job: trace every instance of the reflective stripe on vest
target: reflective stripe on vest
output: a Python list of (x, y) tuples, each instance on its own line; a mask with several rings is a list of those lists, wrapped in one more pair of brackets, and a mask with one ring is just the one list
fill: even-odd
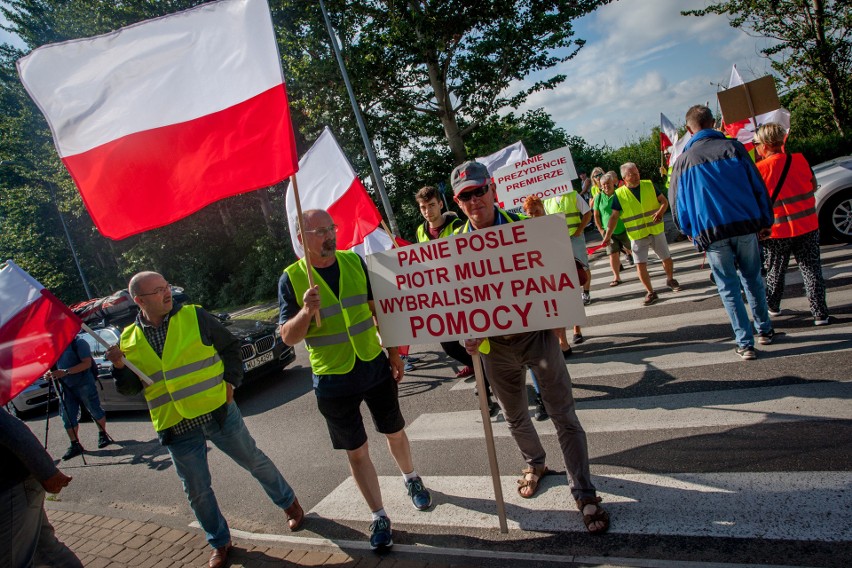
[[(312, 370), (317, 375), (333, 375), (349, 373), (354, 366), (356, 357), (363, 361), (373, 360), (381, 351), (371, 310), (368, 303), (367, 278), (358, 255), (350, 251), (336, 251), (336, 258), (340, 270), (339, 299), (318, 273), (314, 271), (314, 282), (319, 288), (321, 304), (320, 312), (322, 319), (321, 327), (317, 328), (312, 318), (305, 338), (305, 342), (310, 358)], [(309, 286), (304, 260), (300, 260), (285, 270), (291, 282), (298, 304), (302, 307), (304, 294)]]
[(201, 339), (197, 316), (197, 306), (187, 305), (170, 317), (162, 358), (158, 357), (138, 325), (132, 324), (125, 329), (121, 337), (121, 347), (126, 357), (152, 379), (153, 384), (145, 387), (143, 392), (156, 430), (161, 431), (189, 418), (194, 418), (213, 411), (226, 402), (226, 386), (224, 382), (224, 364), (213, 346), (204, 345)]
[(622, 209), (620, 219), (624, 223), (629, 239), (635, 241), (650, 235), (661, 234), (664, 230), (664, 225), (662, 220), (658, 222), (653, 222), (653, 216), (660, 207), (653, 184), (647, 180), (640, 180), (640, 195), (641, 201), (636, 199), (631, 191), (626, 185), (616, 189), (616, 194)]
[[(515, 219), (506, 211), (500, 208), (496, 208), (498, 213), (503, 217), (505, 223), (511, 223), (517, 220), (524, 220), (528, 218), (526, 215), (518, 213), (512, 214), (518, 219)], [(474, 230), (471, 225), (470, 220), (469, 220), (462, 225), (462, 226), (455, 230), (453, 234), (462, 234), (470, 232)], [(495, 222), (495, 226), (499, 224)]]
[(548, 199), (544, 201), (545, 212), (549, 214), (556, 213), (565, 213), (567, 227), (573, 231), (577, 229), (581, 224), (582, 216), (577, 208), (576, 195), (575, 190), (560, 196)]
[(818, 229), (818, 219), (816, 213), (813, 183), (813, 173), (806, 160), (801, 154), (788, 155), (783, 153), (771, 155), (756, 164), (771, 196), (775, 189), (788, 156), (792, 161), (783, 185), (773, 205), (773, 219), (771, 239), (789, 238), (806, 234)]

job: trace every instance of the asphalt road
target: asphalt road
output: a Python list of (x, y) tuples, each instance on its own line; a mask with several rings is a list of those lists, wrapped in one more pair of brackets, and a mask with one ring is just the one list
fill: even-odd
[[(594, 480), (613, 518), (610, 535), (589, 537), (574, 506), (564, 474), (547, 477), (534, 500), (518, 498), (515, 480), (524, 464), (500, 416), (493, 423), (510, 534), (500, 534), (481, 424), (472, 384), (453, 378), (458, 365), (448, 360), (438, 345), (415, 346), (413, 353), (422, 359), (401, 385), (401, 399), (417, 469), (433, 492), (434, 508), (426, 513), (414, 510), (382, 437), (370, 432), (371, 452), (382, 482), (386, 510), (394, 521), (395, 543), (466, 549), (484, 558), (538, 559), (526, 565), (570, 555), (680, 561), (847, 567), (852, 556), (852, 259), (851, 246), (827, 245), (822, 251), (833, 324), (816, 329), (812, 324), (798, 271), (789, 273), (783, 315), (773, 320), (776, 330), (784, 333), (753, 362), (735, 356), (731, 329), (701, 256), (686, 242), (672, 245), (676, 275), (684, 289), (679, 294), (667, 291), (659, 262), (648, 264), (661, 298), (655, 306), (641, 307), (643, 292), (633, 269), (626, 265), (621, 286), (610, 288), (611, 275), (605, 258), (593, 261), (592, 303), (587, 309), (586, 339), (569, 362), (580, 418), (587, 430)], [(365, 542), (369, 513), (352, 482), (344, 454), (331, 449), (325, 425), (316, 408), (305, 351), (299, 346), (297, 360), (286, 370), (238, 390), (237, 400), (252, 434), (292, 484), (309, 516), (300, 537)], [(109, 430), (118, 443), (96, 451), (96, 426), (83, 424), (81, 442), (92, 449), (85, 467), (79, 457), (60, 466), (75, 479), (59, 499), (95, 511), (119, 510), (195, 521), (166, 451), (158, 443), (146, 413), (110, 413)], [(249, 475), (213, 448), (209, 455), (217, 497), (232, 528), (257, 534), (288, 535), (283, 517)], [(537, 423), (553, 469), (565, 471), (551, 423)], [(50, 421), (49, 451), (60, 457), (68, 444), (55, 413)], [(41, 439), (45, 432), (44, 417), (31, 417), (28, 423)]]

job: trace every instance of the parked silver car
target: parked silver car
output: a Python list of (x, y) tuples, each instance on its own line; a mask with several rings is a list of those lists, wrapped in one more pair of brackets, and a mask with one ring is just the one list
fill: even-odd
[(813, 166), (814, 173), (817, 181), (816, 200), (816, 209), (818, 214), (821, 236), (847, 243), (852, 242), (852, 156), (844, 156)]
[[(237, 320), (220, 316), (228, 330), (241, 341), (241, 350), (245, 374), (244, 383), (248, 383), (271, 371), (280, 371), (294, 361), (296, 356), (294, 349), (282, 342), (274, 324), (253, 320)], [(83, 338), (89, 345), (99, 369), (97, 381), (101, 404), (105, 411), (146, 410), (147, 406), (141, 393), (134, 396), (125, 396), (118, 393), (111, 375), (111, 364), (104, 359), (105, 348), (87, 333), (81, 333), (79, 337)], [(48, 382), (43, 379), (39, 379), (8, 403), (9, 410), (14, 414), (19, 415), (44, 408), (48, 401)], [(93, 330), (110, 345), (118, 343), (121, 331), (119, 327), (108, 325)], [(50, 394), (50, 401), (58, 400), (54, 389)]]

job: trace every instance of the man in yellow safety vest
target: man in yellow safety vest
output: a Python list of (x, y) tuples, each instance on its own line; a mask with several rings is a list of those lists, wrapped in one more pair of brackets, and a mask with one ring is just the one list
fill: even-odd
[[(333, 447), (346, 450), (352, 475), (372, 514), (370, 545), (374, 550), (387, 549), (393, 545), (390, 519), (384, 509), (377, 472), (370, 457), (367, 436), (360, 410), (361, 403), (366, 402), (377, 430), (386, 436), (390, 452), (398, 466), (414, 507), (422, 511), (431, 507), (431, 495), (415, 470), (398, 398), (398, 384), (404, 377), (404, 366), (396, 347), (388, 348), (386, 356), (378, 339), (371, 289), (364, 261), (354, 252), (336, 250), (336, 226), (328, 212), (321, 210), (308, 210), (303, 213), (303, 234), (297, 237), (311, 257), (313, 286), (309, 282), (306, 263), (304, 258), (286, 268), (279, 281), (279, 320), (281, 338), (290, 346), (304, 340), (310, 359), (318, 408), (325, 419)], [(321, 319), (318, 327), (315, 317), (318, 313)]]
[(611, 203), (612, 211), (606, 233), (601, 241), (604, 246), (608, 245), (619, 219), (622, 221), (631, 244), (632, 253), (639, 278), (647, 292), (642, 304), (647, 306), (656, 302), (659, 298), (653, 288), (647, 268), (648, 251), (651, 247), (662, 262), (667, 285), (673, 292), (678, 292), (682, 289), (673, 275), (673, 264), (665, 236), (663, 216), (669, 206), (665, 196), (660, 193), (649, 180), (641, 180), (639, 170), (634, 163), (628, 162), (621, 166), (620, 171), (625, 183), (615, 190), (616, 196)]
[[(213, 493), (207, 455), (207, 440), (211, 441), (222, 451), (255, 477), (272, 501), (285, 511), (290, 530), (297, 530), (302, 524), (304, 513), (292, 489), (268, 456), (258, 448), (233, 400), (233, 392), (243, 379), (243, 367), (239, 341), (218, 319), (198, 306), (174, 304), (170, 284), (157, 272), (142, 272), (133, 276), (129, 284), (129, 292), (140, 309), (135, 322), (124, 329), (119, 346), (109, 347), (105, 355), (113, 364), (117, 390), (122, 394), (131, 395), (142, 391), (147, 402), (154, 427), (161, 442), (168, 450), (194, 513), (213, 549), (209, 562), (211, 568), (225, 567), (231, 546), (230, 532)], [(147, 386), (124, 364), (122, 355), (154, 382)]]

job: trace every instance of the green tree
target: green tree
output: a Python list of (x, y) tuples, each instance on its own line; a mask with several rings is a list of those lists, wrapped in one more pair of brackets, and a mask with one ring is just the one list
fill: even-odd
[[(342, 41), (348, 69), (361, 105), (377, 130), (372, 131), (384, 144), (386, 136), (378, 134), (392, 122), (402, 125), (407, 135), (401, 142), (405, 152), (410, 152), (409, 144), (446, 144), (456, 164), (466, 160), (465, 137), (491, 116), (506, 108), (517, 108), (533, 92), (556, 87), (566, 76), (556, 74), (518, 90), (509, 87), (534, 72), (545, 71), (573, 57), (584, 42), (573, 37), (572, 20), (588, 13), (610, 0), (450, 0), (423, 0), (416, 2), (397, 0), (329, 0), (328, 7), (335, 27)], [(307, 25), (291, 32), (307, 48), (288, 63), (297, 80), (314, 86), (304, 109), (311, 114), (324, 92), (331, 91), (333, 100), (345, 100), (337, 73), (327, 64), (313, 65), (328, 52), (316, 40), (324, 29), (321, 18), (316, 13)]]
[(832, 118), (833, 127), (842, 135), (847, 132), (850, 125), (849, 109), (852, 104), (852, 7), (847, 0), (730, 0), (715, 3), (703, 9), (684, 11), (683, 15), (704, 16), (708, 14), (725, 14), (730, 16), (730, 26), (776, 41), (761, 52), (770, 59), (773, 69), (778, 72), (787, 88), (792, 89), (803, 86), (807, 88), (806, 98), (814, 102)]

